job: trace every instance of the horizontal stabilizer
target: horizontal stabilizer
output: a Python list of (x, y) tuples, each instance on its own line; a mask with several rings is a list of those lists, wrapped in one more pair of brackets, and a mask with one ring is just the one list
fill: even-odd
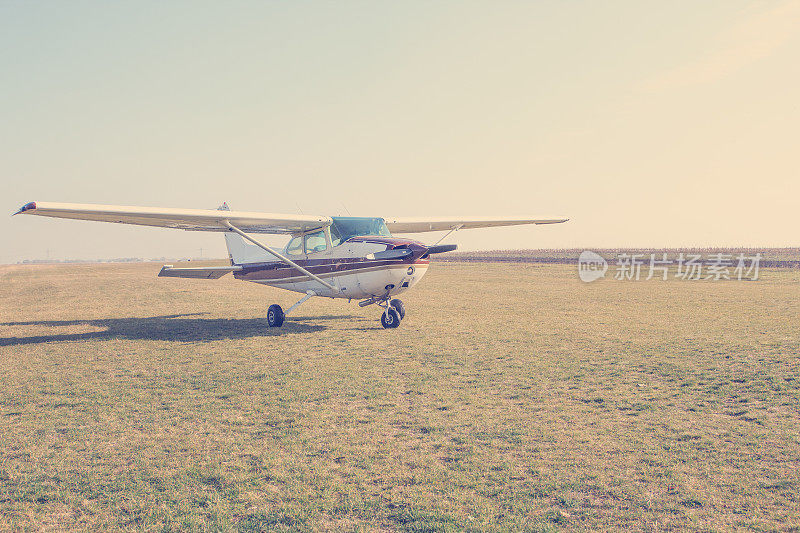
[(158, 275), (160, 277), (172, 277), (202, 279), (218, 279), (231, 272), (241, 270), (241, 267), (237, 266), (201, 267), (176, 268), (171, 265), (164, 265)]

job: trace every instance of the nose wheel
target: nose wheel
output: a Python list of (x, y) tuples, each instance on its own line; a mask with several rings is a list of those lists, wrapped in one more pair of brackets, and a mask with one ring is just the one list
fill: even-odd
[(399, 315), (401, 320), (405, 318), (406, 310), (405, 312), (405, 307), (402, 301), (398, 299), (393, 299), (389, 301), (389, 306), (393, 308), (397, 311)]
[(388, 307), (381, 316), (381, 323), (384, 328), (388, 329), (392, 328), (396, 328), (400, 325), (401, 319), (399, 314), (393, 307)]
[(398, 299), (391, 299), (393, 300), (380, 302), (379, 305), (385, 309), (381, 317), (381, 323), (384, 328), (388, 329), (397, 328), (402, 320), (405, 316), (405, 308), (403, 302)]

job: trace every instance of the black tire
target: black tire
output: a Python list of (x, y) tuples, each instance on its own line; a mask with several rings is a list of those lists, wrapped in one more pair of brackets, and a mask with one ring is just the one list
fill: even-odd
[(272, 304), (268, 309), (267, 316), (267, 320), (269, 327), (281, 327), (283, 324), (285, 316), (283, 311), (281, 307), (276, 304)]
[(399, 314), (393, 307), (389, 307), (381, 316), (381, 323), (384, 328), (388, 329), (392, 328), (396, 328), (400, 325), (401, 319)]
[(405, 318), (406, 312), (404, 305), (402, 301), (398, 299), (392, 299), (389, 303), (390, 306), (397, 310), (401, 320)]

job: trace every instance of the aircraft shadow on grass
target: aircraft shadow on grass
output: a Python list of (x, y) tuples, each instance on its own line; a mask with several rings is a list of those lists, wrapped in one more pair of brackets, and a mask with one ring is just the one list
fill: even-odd
[[(0, 326), (42, 326), (49, 327), (90, 326), (104, 329), (104, 331), (11, 337), (0, 337), (0, 346), (9, 346), (69, 341), (118, 339), (151, 340), (182, 342), (201, 342), (317, 332), (326, 329), (323, 325), (302, 323), (310, 319), (303, 317), (293, 317), (280, 328), (269, 328), (265, 318), (247, 319), (198, 318), (206, 313), (192, 313), (149, 317), (123, 318), (114, 318), (91, 320), (37, 321), (0, 323)], [(314, 317), (314, 320), (351, 319), (357, 317), (345, 316), (329, 316), (325, 317)]]

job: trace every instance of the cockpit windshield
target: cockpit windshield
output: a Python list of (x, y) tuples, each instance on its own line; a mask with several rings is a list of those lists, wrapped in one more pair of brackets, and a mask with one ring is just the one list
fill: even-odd
[(333, 222), (330, 228), (332, 245), (336, 246), (350, 238), (356, 236), (385, 236), (390, 237), (391, 235), (385, 223), (384, 219), (380, 218), (364, 217), (332, 217)]

